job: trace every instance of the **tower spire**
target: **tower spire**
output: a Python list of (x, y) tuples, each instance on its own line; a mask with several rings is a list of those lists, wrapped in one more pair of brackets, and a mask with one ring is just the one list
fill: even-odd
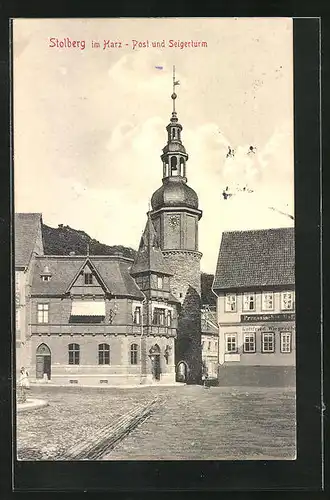
[(176, 118), (175, 101), (177, 97), (177, 95), (175, 92), (175, 86), (180, 85), (180, 84), (179, 80), (176, 80), (175, 77), (175, 67), (173, 64), (173, 91), (171, 96), (173, 103), (172, 119), (175, 118)]
[(173, 64), (173, 90), (171, 98), (172, 98), (173, 104), (173, 113), (175, 113), (175, 100), (177, 96), (175, 92), (175, 67)]

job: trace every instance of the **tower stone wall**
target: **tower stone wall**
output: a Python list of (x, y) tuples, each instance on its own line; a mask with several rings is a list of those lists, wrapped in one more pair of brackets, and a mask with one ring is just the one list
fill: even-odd
[(199, 383), (201, 380), (202, 360), (201, 339), (201, 284), (200, 261), (202, 253), (194, 251), (163, 251), (164, 257), (173, 274), (171, 278), (171, 290), (173, 294), (179, 301), (181, 305), (179, 309), (176, 346), (175, 347), (175, 357), (177, 364), (181, 361), (185, 361), (188, 368), (188, 383)]

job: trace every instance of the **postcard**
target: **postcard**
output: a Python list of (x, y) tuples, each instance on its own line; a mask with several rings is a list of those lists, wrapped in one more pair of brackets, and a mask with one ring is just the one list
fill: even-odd
[(250, 18), (223, 18), (13, 19), (13, 114), (15, 218), (16, 451), (18, 461), (296, 460), (296, 359), (293, 106), (293, 20), (289, 18)]

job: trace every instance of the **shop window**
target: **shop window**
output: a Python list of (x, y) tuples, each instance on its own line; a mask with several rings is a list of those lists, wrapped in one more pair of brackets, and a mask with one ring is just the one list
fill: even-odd
[(225, 297), (225, 311), (228, 312), (235, 312), (236, 310), (236, 294), (231, 294), (227, 293)]
[(281, 352), (284, 353), (290, 353), (292, 349), (291, 341), (292, 342), (291, 332), (281, 332)]
[(73, 343), (71, 344), (69, 344), (68, 349), (69, 359), (68, 361), (70, 365), (79, 365), (80, 363), (80, 348), (79, 344)]
[(237, 353), (237, 335), (235, 334), (226, 334), (226, 353)]
[(244, 335), (243, 352), (248, 353), (252, 353), (256, 352), (256, 340), (255, 333), (245, 333)]
[(294, 308), (294, 292), (292, 291), (288, 291), (286, 292), (282, 292), (281, 297), (281, 309), (284, 310), (293, 310)]
[(37, 322), (40, 323), (48, 323), (49, 321), (49, 304), (42, 303), (38, 303), (40, 304), (37, 304)]
[(103, 343), (99, 345), (98, 350), (98, 361), (99, 365), (110, 365), (110, 348), (109, 344)]
[(253, 293), (244, 293), (243, 296), (243, 310), (246, 311), (254, 311), (255, 309), (255, 294)]
[(265, 353), (274, 353), (275, 351), (275, 344), (274, 333), (272, 332), (268, 332), (266, 333), (262, 333), (262, 352)]
[(262, 309), (266, 311), (275, 309), (274, 308), (274, 296), (273, 292), (263, 292), (262, 295)]
[(134, 344), (131, 345), (130, 352), (130, 361), (131, 365), (137, 365), (138, 363), (138, 345), (134, 343)]

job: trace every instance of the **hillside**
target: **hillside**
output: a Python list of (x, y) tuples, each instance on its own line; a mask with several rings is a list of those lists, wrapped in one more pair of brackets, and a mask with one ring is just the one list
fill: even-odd
[(90, 237), (88, 234), (81, 230), (74, 229), (68, 226), (60, 225), (56, 228), (53, 228), (43, 224), (44, 252), (48, 255), (67, 255), (71, 252), (82, 255), (86, 255), (87, 251), (87, 245), (89, 245), (89, 253), (92, 255), (113, 255), (120, 252), (126, 257), (134, 259), (136, 252), (134, 249), (120, 245), (114, 245), (110, 246), (102, 243)]
[[(87, 245), (89, 245), (89, 253), (92, 255), (113, 255), (117, 253), (121, 253), (126, 257), (134, 259), (136, 254), (136, 250), (120, 245), (106, 245), (92, 238), (84, 231), (74, 229), (66, 225), (60, 224), (56, 229), (43, 224), (44, 251), (46, 255), (68, 255), (70, 252), (74, 252), (78, 255), (86, 255), (87, 251)], [(214, 276), (211, 274), (201, 273), (201, 300), (203, 305), (216, 305), (216, 299), (211, 289)]]

